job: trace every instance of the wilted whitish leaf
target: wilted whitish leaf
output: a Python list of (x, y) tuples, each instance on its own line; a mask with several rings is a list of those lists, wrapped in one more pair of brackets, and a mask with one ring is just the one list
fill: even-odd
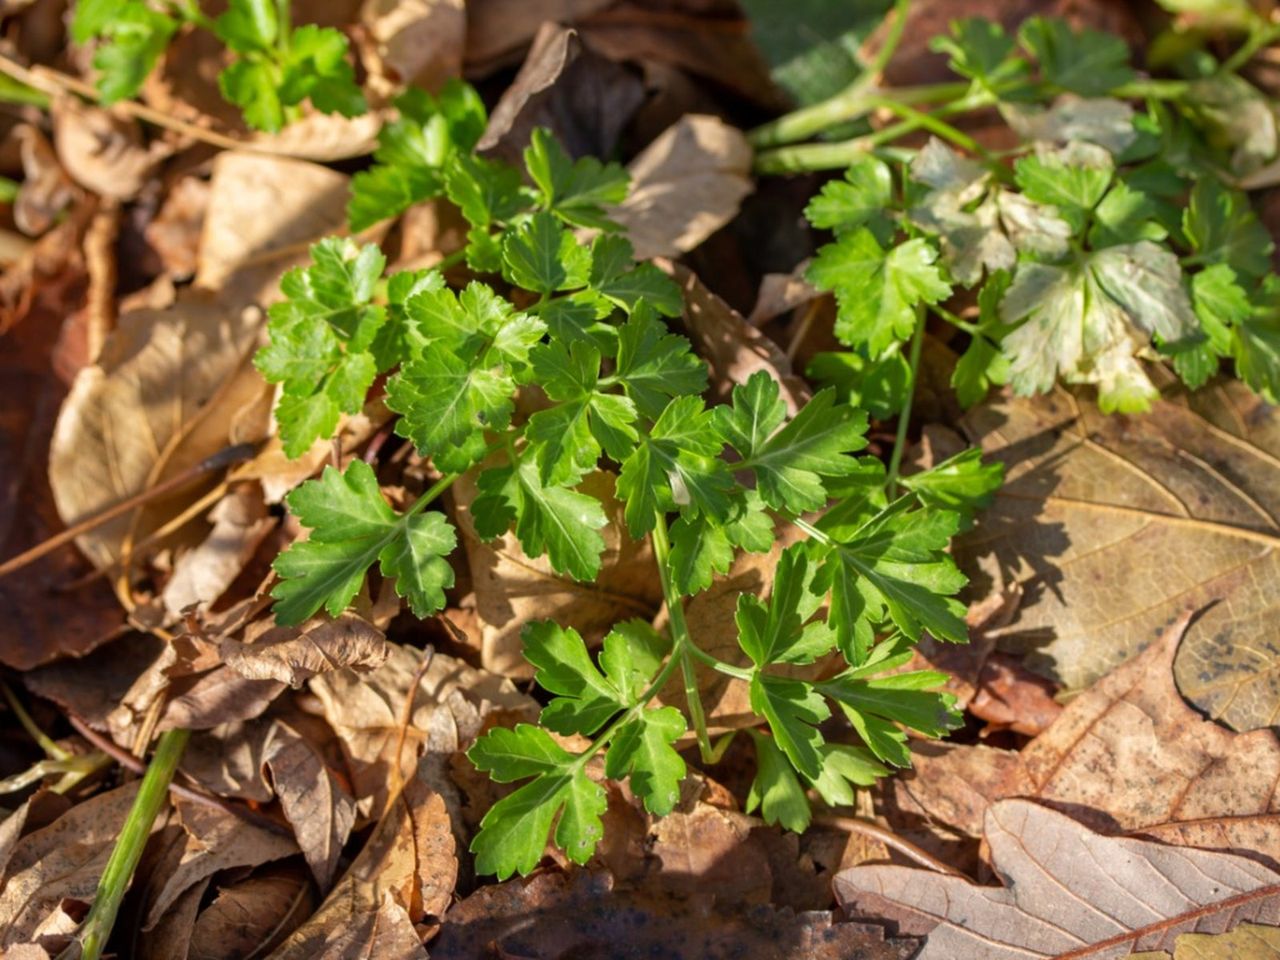
[(1060, 217), (1054, 208), (1033, 202), (1020, 193), (1010, 190), (999, 190), (995, 198), (1000, 214), (1000, 221), (1009, 239), (1018, 250), (1052, 259), (1062, 256), (1067, 252), (1072, 231), (1070, 225)]
[(1193, 334), (1199, 326), (1181, 281), (1181, 269), (1175, 256), (1152, 243), (1144, 241), (1106, 249), (1061, 266), (1031, 263), (1021, 265), (1000, 307), (1003, 321), (1022, 325), (1004, 338), (1003, 349), (1010, 362), (1011, 381), (1018, 392), (1026, 394), (1049, 391), (1059, 374), (1069, 382), (1097, 384), (1103, 409), (1133, 412), (1146, 409), (1158, 393), (1135, 357), (1154, 333), (1170, 344)]
[(1137, 135), (1133, 125), (1134, 111), (1128, 103), (1112, 98), (1085, 98), (1063, 95), (1048, 110), (1014, 104), (1001, 104), (1001, 113), (1013, 129), (1025, 140), (1067, 144), (1077, 141), (1085, 141), (1103, 147), (1115, 155), (1121, 153), (1135, 142)]
[(1234, 73), (1228, 73), (1191, 82), (1187, 100), (1209, 129), (1210, 135), (1219, 145), (1232, 151), (1232, 169), (1239, 174), (1249, 174), (1276, 156), (1280, 143), (1275, 108), (1267, 97), (1245, 79)]
[(929, 186), (934, 190), (950, 194), (956, 204), (962, 206), (978, 198), (983, 191), (983, 187), (990, 178), (990, 172), (981, 163), (962, 156), (936, 137), (932, 137), (911, 162), (910, 169), (912, 178)]

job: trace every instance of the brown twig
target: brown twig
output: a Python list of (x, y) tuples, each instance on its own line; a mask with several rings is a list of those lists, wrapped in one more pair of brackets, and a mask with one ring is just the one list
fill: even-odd
[(120, 218), (120, 205), (115, 199), (104, 198), (90, 223), (83, 242), (84, 253), (88, 276), (86, 349), (88, 361), (92, 363), (97, 361), (106, 338), (116, 324), (116, 311), (117, 263), (114, 249), (119, 232)]
[(412, 721), (413, 705), (420, 685), (434, 657), (434, 648), (429, 645), (424, 649), (422, 661), (415, 672), (404, 701), (399, 720), (396, 744), (393, 756), (392, 787), (388, 794), (392, 798), (398, 796), (403, 787), (404, 781), (402, 761), (402, 754), (406, 742), (408, 729)]
[(814, 818), (816, 823), (853, 833), (857, 833), (875, 839), (921, 865), (940, 873), (970, 880), (964, 873), (939, 860), (916, 845), (874, 822), (858, 818), (834, 815), (825, 815)]
[(145, 503), (181, 488), (210, 472), (222, 469), (253, 455), (254, 446), (250, 444), (239, 444), (224, 449), (171, 478), (115, 504), (53, 536), (0, 565), (0, 577), (5, 576), (44, 556), (77, 537)]

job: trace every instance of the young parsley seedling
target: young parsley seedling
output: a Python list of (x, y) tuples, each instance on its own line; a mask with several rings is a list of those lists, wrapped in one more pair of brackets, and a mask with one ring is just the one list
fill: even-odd
[(306, 101), (322, 113), (356, 116), (368, 109), (349, 59), (348, 40), (340, 31), (311, 24), (292, 26), (288, 0), (229, 0), (226, 11), (214, 21), (200, 10), (197, 0), (170, 0), (156, 5), (145, 0), (77, 0), (70, 35), (77, 44), (96, 42), (93, 64), (98, 74), (97, 83), (104, 104), (134, 97), (177, 33), (187, 27), (211, 31), (222, 41), (230, 55), (230, 62), (217, 77), (223, 98), (241, 109), (246, 124), (256, 129), (273, 132), (299, 117), (299, 105)]
[[(313, 247), (311, 264), (286, 274), (256, 366), (281, 389), (275, 413), (286, 452), (293, 457), (334, 435), (341, 415), (359, 410), (378, 375), (386, 375), (385, 402), (398, 416), (395, 427), (444, 477), (399, 513), (381, 497), (373, 468), (358, 460), (299, 486), (286, 503), (311, 534), (277, 558), (276, 617), (283, 624), (346, 608), (375, 564), (419, 617), (443, 607), (457, 535), (434, 501), (463, 473), (473, 473), (477, 493), (468, 510), (477, 535), (489, 539), (513, 532), (524, 552), (569, 577), (590, 583), (601, 571), (609, 513), (582, 483), (595, 470), (613, 471), (627, 536), (650, 539), (669, 614), (666, 636), (639, 620), (618, 623), (595, 658), (577, 631), (549, 621), (526, 625), (523, 650), (549, 700), (538, 724), (494, 729), (476, 741), (468, 756), (497, 781), (521, 784), (489, 810), (473, 843), (479, 872), (505, 876), (534, 869), (551, 837), (573, 861), (585, 862), (601, 837), (605, 795), (598, 776), (626, 781), (651, 813), (671, 812), (687, 767), (676, 746), (691, 726), (704, 759), (713, 756), (693, 671), (699, 663), (747, 684), (760, 727), (751, 731), (759, 763), (749, 802), (769, 821), (800, 830), (810, 821), (808, 790), (832, 804), (849, 803), (854, 789), (909, 763), (904, 728), (937, 737), (956, 726), (959, 718), (937, 672), (898, 672), (925, 631), (953, 643), (968, 639), (957, 593), (965, 581), (947, 552), (951, 538), (1000, 484), (1000, 469), (970, 452), (890, 486), (881, 462), (862, 455), (868, 416), (827, 388), (790, 415), (778, 383), (762, 371), (734, 389), (729, 403), (706, 406), (707, 366), (665, 321), (683, 310), (679, 288), (652, 264), (640, 263), (606, 211), (626, 196), (627, 176), (619, 166), (569, 157), (546, 131), (536, 131), (525, 154), (525, 174), (470, 153), (486, 118), (472, 90), (455, 84), (435, 98), (407, 95), (399, 122), (384, 132), (374, 169), (356, 178), (351, 213), (356, 225), (374, 222), (428, 196), (447, 196), (472, 224), (464, 257), (473, 277), (458, 289), (438, 270), (384, 274), (385, 259), (375, 246), (331, 238)], [(736, 550), (768, 552), (782, 523), (797, 527), (806, 537), (781, 553), (770, 597), (741, 596), (735, 614), (742, 660), (726, 662), (701, 649), (684, 621), (684, 603), (730, 569)], [(818, 727), (837, 711), (863, 744), (829, 742)], [(685, 711), (666, 701), (683, 691)]]

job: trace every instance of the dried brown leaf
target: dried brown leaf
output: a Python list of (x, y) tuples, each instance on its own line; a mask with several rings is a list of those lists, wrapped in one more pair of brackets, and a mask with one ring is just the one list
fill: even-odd
[(988, 809), (983, 832), (1005, 887), (984, 887), (961, 878), (899, 866), (858, 866), (835, 877), (836, 898), (854, 915), (881, 918), (896, 923), (901, 932), (927, 937), (915, 960), (1024, 960), (1035, 957), (1096, 958), (1124, 956), (1135, 950), (1171, 949), (1178, 934), (1193, 932), (1221, 933), (1244, 921), (1280, 922), (1280, 874), (1243, 857), (1096, 834), (1062, 814), (1025, 800), (1004, 800)]
[[(247, 364), (259, 330), (259, 319), (252, 315), (238, 316), (205, 299), (189, 297), (167, 310), (139, 310), (123, 315), (95, 364), (80, 371), (62, 407), (51, 443), (49, 477), (60, 514), (69, 525), (179, 473), (232, 443), (226, 419), (250, 395), (260, 391), (261, 378)], [(98, 567), (107, 567), (119, 556), (126, 538), (136, 540), (152, 532), (210, 487), (212, 481), (205, 481), (89, 531), (76, 542)]]
[(975, 531), (957, 547), (963, 563), (985, 580), (1022, 583), (1026, 594), (1015, 621), (998, 635), (1003, 648), (1027, 653), (1026, 665), (1074, 688), (1082, 688), (1147, 645), (1183, 610), (1225, 600), (1208, 610), (1178, 657), (1178, 681), (1183, 692), (1201, 709), (1240, 731), (1272, 724), (1280, 713), (1280, 678), (1268, 667), (1280, 650), (1273, 626), (1280, 617), (1280, 592), (1266, 587), (1280, 579), (1280, 411), (1259, 407), (1235, 434), (1177, 404), (1162, 401), (1143, 417), (1107, 417), (1091, 404), (1060, 391), (1046, 397), (998, 399), (969, 413), (965, 431), (1005, 464), (1007, 481)]
[(368, 86), (383, 96), (388, 96), (408, 85), (435, 90), (447, 80), (461, 74), (463, 50), (466, 33), (466, 17), (463, 0), (365, 0), (359, 18), (369, 36), (370, 46)]
[[(535, 709), (532, 700), (517, 691), (509, 680), (472, 668), (444, 654), (435, 654), (416, 688), (412, 687), (423, 653), (418, 649), (393, 645), (385, 663), (372, 673), (361, 675), (349, 670), (328, 673), (309, 680), (310, 689), (321, 701), (325, 718), (338, 736), (361, 813), (374, 816), (386, 806), (397, 757), (403, 778), (409, 778), (416, 769), (418, 777), (443, 796), (452, 812), (459, 807), (458, 792), (447, 776), (447, 760), (454, 751), (464, 748), (479, 731), (485, 716), (496, 708), (528, 712)], [(412, 688), (413, 698), (404, 748), (398, 755), (402, 713)]]
[(179, 896), (195, 885), (204, 882), (220, 871), (236, 868), (251, 867), (298, 854), (298, 847), (286, 833), (259, 825), (218, 806), (175, 797), (173, 802), (184, 833), (162, 855), (152, 878), (143, 923), (144, 928), (154, 927)]
[(277, 721), (272, 726), (264, 748), (262, 762), (270, 768), (273, 784), (285, 816), (293, 828), (298, 843), (322, 891), (328, 889), (336, 872), (342, 851), (356, 820), (356, 803), (313, 744), (286, 723)]
[(261, 543), (276, 525), (276, 519), (269, 516), (260, 487), (255, 484), (237, 485), (218, 501), (208, 515), (211, 528), (204, 540), (192, 549), (181, 554), (175, 562), (173, 572), (161, 594), (161, 601), (170, 614), (176, 617), (189, 607), (197, 606), (205, 610), (217, 601), (242, 572)]
[(579, 489), (601, 501), (611, 522), (599, 532), (606, 542), (599, 575), (594, 582), (580, 582), (554, 571), (545, 557), (527, 558), (512, 532), (485, 543), (475, 533), (468, 507), (476, 492), (473, 477), (465, 476), (453, 487), (459, 526), (467, 551), (481, 632), (482, 662), (488, 670), (512, 677), (531, 677), (533, 668), (523, 659), (520, 631), (529, 620), (548, 618), (576, 628), (590, 642), (598, 641), (620, 620), (637, 617), (651, 618), (662, 603), (661, 586), (655, 574), (653, 555), (648, 541), (634, 542), (627, 535), (620, 502), (614, 498), (614, 477), (600, 471), (587, 476)]
[(138, 789), (134, 783), (95, 796), (75, 806), (51, 824), (21, 838), (13, 849), (0, 888), (0, 949), (29, 942), (42, 923), (65, 900), (92, 901), (102, 872)]
[(334, 619), (316, 617), (297, 627), (275, 627), (269, 619), (260, 623), (266, 630), (248, 629), (245, 640), (226, 638), (219, 643), (219, 651), (226, 665), (245, 678), (256, 680), (274, 680), (296, 688), (318, 674), (348, 668), (364, 672), (374, 670), (386, 661), (389, 649), (382, 632), (355, 614), (344, 614)]
[(191, 929), (186, 960), (239, 960), (246, 957), (261, 956), (278, 944), (303, 922), (315, 905), (314, 889), (304, 870), (282, 865), (219, 888), (217, 895), (197, 916)]
[(19, 146), (24, 178), (13, 204), (13, 219), (18, 228), (29, 236), (37, 236), (46, 232), (76, 196), (76, 188), (63, 169), (52, 146), (37, 127), (21, 123), (14, 130), (13, 135)]
[(153, 174), (158, 164), (174, 151), (161, 139), (146, 145), (139, 122), (120, 114), (82, 103), (73, 96), (56, 97), (52, 104), (54, 145), (63, 168), (80, 185), (101, 196), (122, 200), (134, 200)]
[(413, 925), (426, 917), (441, 914), (451, 898), (456, 875), (453, 829), (444, 800), (416, 775), (392, 801), (356, 860), (315, 914), (271, 955), (271, 960), (311, 960), (319, 957), (337, 960), (359, 957), (426, 957)]
[(839, 922), (828, 911), (793, 912), (762, 907), (740, 914), (718, 912), (711, 907), (714, 890), (706, 890), (696, 897), (649, 894), (615, 887), (609, 874), (580, 872), (571, 877), (550, 872), (483, 887), (450, 909), (438, 938), (431, 943), (431, 960), (484, 960), (496, 956), (536, 960), (641, 960), (657, 956), (673, 960), (702, 960), (713, 957), (741, 957), (753, 960), (904, 960), (911, 953), (911, 944), (886, 942), (880, 929)]
[(1275, 786), (1280, 780), (1280, 739), (1269, 729), (1238, 735), (1205, 718), (1185, 703), (1175, 688), (1171, 665), (1180, 642), (1192, 642), (1203, 622), (1192, 623), (1184, 640), (1185, 617), (1148, 649), (1071, 702), (1056, 721), (1019, 753), (982, 747), (930, 745), (916, 748), (915, 774), (896, 784), (897, 802), (904, 812), (934, 817), (972, 834), (979, 832), (987, 804), (1008, 796), (1034, 797), (1098, 829), (1137, 832), (1170, 842), (1226, 850), (1280, 865), (1280, 803)]
[(595, 11), (607, 6), (615, 0), (472, 0), (466, 5), (467, 20), (465, 60), (471, 71), (483, 72), (501, 62), (517, 55), (520, 49), (531, 42), (544, 23), (573, 23)]
[(628, 165), (632, 180), (630, 193), (622, 204), (609, 210), (610, 217), (623, 226), (639, 258), (672, 257), (691, 250), (735, 217), (743, 198), (754, 189), (750, 175), (753, 153), (741, 131), (709, 115), (686, 115), (656, 139)]

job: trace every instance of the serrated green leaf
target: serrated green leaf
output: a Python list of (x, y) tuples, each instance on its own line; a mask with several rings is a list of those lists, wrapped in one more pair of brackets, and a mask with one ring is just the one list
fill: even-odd
[(668, 333), (663, 324), (639, 311), (618, 329), (618, 352), (614, 379), (620, 383), (641, 414), (651, 419), (657, 419), (672, 398), (700, 394), (707, 388), (707, 365), (694, 354), (688, 339)]
[(950, 35), (937, 35), (930, 40), (930, 50), (949, 55), (948, 65), (953, 72), (977, 82), (989, 89), (1020, 79), (1028, 72), (1028, 64), (1016, 56), (1014, 40), (1006, 34), (1001, 24), (991, 19), (982, 17), (969, 17), (952, 21)]
[(679, 786), (686, 773), (686, 764), (673, 745), (686, 731), (687, 725), (684, 717), (676, 707), (667, 706), (643, 711), (634, 719), (621, 727), (609, 747), (606, 757), (605, 775), (616, 780), (629, 775), (632, 789), (640, 797), (651, 814), (664, 816), (672, 811), (679, 799)]
[(670, 317), (679, 316), (683, 307), (683, 299), (679, 288), (673, 280), (651, 263), (635, 264), (632, 245), (624, 237), (602, 233), (592, 244), (592, 267), (589, 282), (591, 292), (606, 302), (606, 308), (611, 312), (613, 305), (631, 313), (638, 302), (644, 301), (661, 315)]
[(539, 192), (541, 208), (574, 226), (613, 229), (617, 226), (605, 216), (604, 207), (620, 203), (626, 198), (629, 182), (627, 171), (616, 163), (603, 164), (594, 157), (583, 157), (573, 161), (547, 130), (540, 128), (534, 130), (524, 156), (527, 169)]
[(1036, 202), (1055, 206), (1076, 231), (1081, 228), (1086, 216), (1102, 199), (1111, 183), (1114, 174), (1109, 155), (1104, 152), (1097, 155), (1098, 165), (1070, 162), (1070, 157), (1061, 152), (1027, 156), (1019, 159), (1015, 164), (1015, 176), (1026, 197)]
[(587, 284), (591, 269), (591, 249), (583, 245), (549, 213), (539, 212), (507, 234), (503, 242), (503, 275), (512, 284), (535, 293), (549, 294), (559, 290), (579, 289)]
[(947, 675), (935, 672), (922, 671), (867, 678), (862, 671), (852, 670), (816, 685), (817, 690), (838, 703), (865, 743), (879, 759), (898, 767), (910, 767), (911, 760), (900, 725), (932, 737), (939, 737), (961, 726), (962, 720), (952, 695), (938, 690), (947, 681)]
[(837, 404), (835, 389), (820, 390), (793, 418), (779, 429), (785, 414), (778, 383), (767, 373), (760, 371), (752, 375), (747, 384), (734, 387), (732, 407), (716, 408), (716, 427), (744, 458), (739, 469), (753, 471), (761, 497), (769, 506), (799, 514), (821, 508), (829, 497), (821, 478), (849, 476), (858, 472), (859, 464), (850, 454), (865, 447), (866, 414), (846, 404)]
[(512, 524), (526, 554), (534, 558), (545, 553), (554, 569), (582, 581), (591, 581), (598, 575), (605, 541), (597, 531), (609, 522), (599, 500), (568, 487), (546, 486), (541, 481), (536, 463), (528, 456), (515, 468), (509, 467), (484, 471), (477, 481), (481, 496), (473, 503), (472, 514), (478, 533), (487, 539), (500, 535)]
[(492, 224), (508, 221), (524, 208), (526, 202), (521, 190), (521, 181), (518, 171), (499, 162), (459, 153), (444, 168), (444, 183), (446, 194), (473, 227), (488, 227)]
[(1208, 264), (1224, 264), (1241, 276), (1260, 277), (1269, 272), (1274, 244), (1269, 232), (1254, 212), (1246, 194), (1225, 188), (1216, 177), (1203, 177), (1196, 182), (1183, 215), (1183, 229), (1199, 261)]
[(1024, 21), (1018, 35), (1020, 42), (1038, 61), (1043, 79), (1050, 84), (1083, 96), (1100, 96), (1135, 79), (1136, 75), (1129, 65), (1130, 52), (1123, 39), (1113, 34), (1090, 30), (1075, 31), (1065, 20), (1038, 16)]
[(915, 493), (923, 505), (928, 508), (953, 511), (964, 519), (963, 527), (967, 527), (979, 510), (986, 507), (1003, 482), (1004, 466), (1000, 461), (983, 462), (980, 448), (973, 447), (960, 452), (927, 470), (899, 478), (902, 487)]
[(746, 802), (746, 812), (751, 813), (758, 809), (766, 823), (779, 824), (791, 831), (801, 833), (806, 830), (811, 820), (812, 812), (804, 788), (787, 758), (771, 738), (753, 730), (749, 730), (755, 745), (757, 762), (756, 775), (751, 785)]
[(870, 751), (853, 745), (828, 743), (821, 746), (822, 772), (811, 784), (829, 806), (851, 806), (855, 801), (854, 787), (872, 787), (879, 778), (889, 775), (890, 770), (877, 760)]
[(276, 41), (279, 27), (276, 12), (276, 7), (272, 0), (229, 0), (226, 10), (215, 20), (215, 33), (230, 49), (238, 53), (246, 53), (271, 50)]
[(844, 180), (827, 182), (805, 208), (805, 216), (814, 227), (832, 230), (838, 235), (883, 216), (885, 211), (891, 208), (893, 197), (893, 177), (886, 163), (873, 156), (865, 155), (855, 161), (845, 172)]
[(837, 339), (849, 346), (865, 345), (877, 357), (893, 344), (910, 337), (916, 325), (916, 306), (941, 302), (952, 292), (936, 264), (937, 252), (926, 240), (916, 238), (886, 251), (868, 228), (862, 227), (821, 248), (809, 268), (806, 276), (818, 287), (835, 293), (839, 306), (835, 329)]
[(714, 425), (711, 411), (706, 410), (700, 396), (686, 396), (673, 399), (658, 418), (647, 436), (641, 435), (634, 450), (623, 463), (617, 482), (618, 495), (625, 501), (624, 515), (633, 539), (639, 539), (652, 530), (660, 515), (677, 509), (695, 516), (702, 512), (718, 519), (725, 519), (731, 507), (729, 492), (733, 485), (732, 478), (719, 456), (724, 444)]
[(816, 567), (811, 561), (807, 544), (796, 544), (782, 552), (775, 573), (772, 593), (767, 604), (751, 594), (739, 595), (735, 620), (739, 631), (738, 643), (760, 670), (773, 663), (809, 664), (835, 647), (835, 636), (823, 621), (807, 622), (821, 603), (823, 593), (815, 588)]
[(335, 617), (347, 607), (359, 589), (370, 566), (377, 561), (384, 576), (396, 578), (396, 592), (409, 600), (415, 615), (425, 617), (445, 606), (444, 590), (453, 585), (454, 573), (446, 558), (456, 546), (456, 534), (441, 513), (427, 512), (397, 514), (382, 497), (372, 467), (357, 459), (341, 472), (329, 466), (318, 480), (308, 481), (285, 497), (290, 510), (311, 532), (309, 539), (296, 542), (278, 556), (272, 567), (282, 579), (273, 590), (277, 623), (290, 625), (302, 622), (323, 607)]
[(803, 681), (769, 675), (756, 671), (752, 676), (749, 688), (752, 709), (766, 719), (776, 744), (799, 773), (810, 779), (818, 777), (822, 767), (820, 750), (824, 740), (817, 726), (830, 716), (830, 711), (821, 695), (809, 684)]
[(306, 24), (293, 29), (284, 58), (279, 91), (281, 101), (292, 106), (309, 99), (314, 108), (322, 113), (353, 117), (367, 112), (367, 104), (350, 61), (347, 36), (335, 28)]
[(819, 353), (814, 355), (805, 369), (806, 378), (819, 385), (833, 387), (840, 401), (866, 411), (871, 416), (882, 420), (891, 418), (901, 411), (903, 403), (911, 386), (910, 365), (900, 351), (892, 351), (877, 360), (871, 360), (865, 347), (853, 350)]
[(101, 37), (93, 58), (93, 65), (97, 74), (96, 83), (103, 103), (107, 105), (136, 96), (170, 42), (179, 25), (176, 19), (151, 8), (138, 0), (126, 0), (107, 4), (78, 2), (72, 27), (73, 39), (82, 44), (97, 36)]

